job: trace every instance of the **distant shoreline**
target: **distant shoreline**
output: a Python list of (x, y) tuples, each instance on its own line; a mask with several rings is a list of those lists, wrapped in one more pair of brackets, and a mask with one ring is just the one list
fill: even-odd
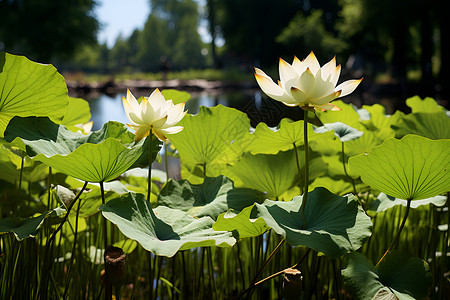
[[(210, 94), (214, 94), (222, 92), (224, 90), (243, 90), (254, 89), (258, 87), (256, 82), (246, 81), (228, 81), (212, 80), (198, 79), (186, 80), (172, 79), (170, 80), (136, 80), (114, 81), (112, 80), (104, 82), (87, 82), (83, 81), (65, 80), (69, 91), (69, 95), (79, 97), (84, 97), (92, 95), (106, 94), (107, 95), (115, 95), (121, 93), (125, 93), (127, 89), (137, 92), (147, 93), (157, 88), (161, 89), (175, 89), (185, 91), (192, 93), (199, 93), (204, 92)], [(94, 97), (86, 97), (90, 98)]]

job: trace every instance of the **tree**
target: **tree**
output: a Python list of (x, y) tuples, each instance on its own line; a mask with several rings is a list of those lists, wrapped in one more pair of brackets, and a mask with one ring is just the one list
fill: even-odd
[(200, 37), (197, 31), (198, 19), (198, 8), (196, 2), (189, 0), (151, 0), (151, 13), (143, 29), (138, 38), (139, 50), (137, 54), (136, 62), (142, 69), (150, 71), (155, 71), (162, 68), (167, 68), (169, 63), (172, 69), (180, 69), (192, 67), (202, 67), (204, 64), (204, 59), (201, 54), (202, 44)]
[(217, 2), (216, 8), (222, 13), (217, 18), (217, 23), (221, 28), (222, 33), (226, 43), (225, 45), (227, 52), (231, 53), (239, 57), (246, 57), (247, 63), (256, 64), (273, 64), (274, 58), (282, 56), (288, 53), (291, 57), (293, 52), (280, 45), (275, 43), (275, 39), (289, 23), (301, 6), (302, 1), (286, 0), (281, 3), (277, 1), (267, 0), (228, 0)]
[(96, 35), (98, 28), (98, 23), (92, 13), (95, 4), (94, 0), (9, 0), (7, 1), (0, 1), (0, 40), (4, 45), (4, 50), (18, 54), (25, 55), (30, 58), (42, 62), (48, 62), (55, 60), (63, 61), (72, 57), (76, 51), (86, 44), (92, 43), (96, 43)]

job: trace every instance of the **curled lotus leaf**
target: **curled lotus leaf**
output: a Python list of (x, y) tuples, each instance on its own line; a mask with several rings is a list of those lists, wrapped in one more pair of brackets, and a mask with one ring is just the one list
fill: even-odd
[(332, 257), (338, 257), (348, 252), (357, 250), (366, 240), (371, 234), (372, 223), (369, 218), (358, 204), (355, 197), (350, 194), (342, 197), (333, 194), (324, 188), (317, 188), (310, 192), (304, 215), (302, 214), (303, 196), (296, 196), (292, 200), (287, 202), (266, 200), (263, 204), (255, 204), (259, 212), (259, 216), (263, 218), (267, 225), (279, 234), (283, 236), (290, 245), (295, 246), (305, 246), (326, 254)]
[(347, 266), (342, 271), (344, 282), (354, 296), (358, 299), (398, 299), (402, 300), (423, 299), (427, 294), (432, 281), (431, 270), (426, 262), (416, 257), (412, 257), (405, 253), (392, 249), (379, 265), (376, 269), (369, 260), (360, 253), (356, 252), (352, 253), (347, 256)]
[(176, 252), (197, 247), (225, 246), (233, 246), (236, 241), (230, 232), (222, 231), (214, 231), (212, 227), (215, 221), (209, 217), (196, 218), (183, 211), (162, 206), (153, 209), (148, 201), (146, 201), (143, 194), (128, 193), (110, 201), (101, 207), (103, 216), (118, 226), (121, 232), (129, 238), (135, 240), (141, 244), (143, 248), (157, 255), (172, 257)]
[(341, 122), (336, 122), (332, 123), (326, 123), (322, 126), (313, 130), (317, 133), (321, 133), (333, 130), (335, 135), (339, 138), (341, 142), (345, 142), (357, 139), (361, 137), (364, 133), (363, 131), (360, 131), (348, 125)]
[[(101, 130), (92, 132), (86, 136), (78, 132), (72, 132), (62, 125), (58, 125), (46, 118), (29, 117), (25, 118), (15, 117), (10, 122), (5, 132), (5, 140), (16, 144), (32, 158), (45, 164), (61, 172), (84, 181), (94, 182), (111, 181), (129, 169), (136, 166), (143, 167), (148, 165), (149, 138), (136, 143), (134, 139), (134, 135), (122, 124), (118, 122), (107, 122)], [(152, 149), (154, 158), (159, 151), (160, 143), (153, 138)]]
[(231, 209), (239, 211), (248, 206), (256, 202), (262, 202), (264, 198), (262, 193), (255, 190), (244, 188), (234, 188), (233, 182), (224, 176), (220, 176), (215, 178), (206, 177), (203, 183), (198, 185), (192, 184), (186, 180), (176, 181), (172, 180), (167, 183), (158, 195), (158, 205), (162, 205), (171, 208), (183, 210), (196, 217), (209, 216), (215, 220), (221, 214)]

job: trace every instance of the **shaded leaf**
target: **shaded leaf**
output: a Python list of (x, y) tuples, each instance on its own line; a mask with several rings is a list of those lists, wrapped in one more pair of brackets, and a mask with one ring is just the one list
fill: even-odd
[(110, 201), (101, 207), (103, 216), (118, 226), (121, 232), (129, 238), (135, 240), (141, 244), (143, 248), (158, 255), (171, 257), (178, 251), (190, 249), (196, 247), (225, 246), (230, 246), (234, 244), (235, 240), (229, 232), (215, 231), (211, 228), (214, 222), (210, 217), (203, 217), (198, 219), (189, 215), (182, 211), (160, 206), (153, 210), (149, 202), (144, 200), (144, 195), (130, 193)]
[(60, 208), (55, 208), (57, 209), (50, 210), (38, 216), (26, 218), (18, 218), (14, 219), (10, 217), (0, 219), (0, 235), (2, 234), (13, 233), (17, 240), (20, 241), (26, 238), (33, 237), (38, 233), (43, 224), (45, 219), (52, 216), (58, 216), (62, 214), (64, 210)]
[(356, 198), (352, 195), (347, 195), (343, 197), (335, 195), (323, 188), (317, 188), (308, 194), (309, 195), (304, 217), (303, 217), (301, 208), (303, 201), (303, 196), (294, 197), (291, 201), (286, 202), (266, 200), (263, 204), (255, 204), (261, 217), (265, 220), (266, 224), (279, 234), (283, 236), (290, 245), (295, 246), (305, 246), (326, 254), (332, 257), (337, 257), (351, 251), (357, 250), (371, 234), (371, 230), (372, 224), (370, 219), (358, 205)]
[(399, 300), (408, 299), (419, 299), (425, 297), (432, 280), (431, 272), (426, 262), (418, 258), (411, 257), (406, 253), (394, 250), (389, 252), (385, 258), (379, 265), (377, 269), (361, 254), (356, 252), (348, 255), (348, 264), (346, 268), (341, 271), (344, 278), (344, 282), (358, 299), (374, 299), (375, 295), (382, 296), (390, 296), (386, 299), (392, 299), (392, 296), (386, 290), (390, 290)]
[(215, 178), (206, 177), (203, 183), (199, 185), (193, 185), (186, 180), (176, 181), (172, 180), (167, 183), (158, 195), (158, 205), (166, 206), (170, 208), (179, 209), (188, 213), (196, 217), (210, 216), (211, 218), (216, 219), (218, 215), (225, 212), (230, 209), (238, 210), (239, 211), (248, 206), (256, 202), (260, 202), (264, 199), (262, 193), (254, 190), (243, 188), (234, 188), (233, 182), (224, 176), (220, 176)]

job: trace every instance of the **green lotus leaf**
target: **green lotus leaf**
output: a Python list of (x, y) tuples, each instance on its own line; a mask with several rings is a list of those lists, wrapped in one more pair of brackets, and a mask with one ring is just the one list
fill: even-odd
[(0, 52), (0, 137), (4, 137), (4, 132), (10, 120), (15, 116), (27, 117), (30, 116), (47, 116), (53, 120), (58, 120), (62, 118), (65, 112), (68, 101), (68, 91), (64, 79), (52, 65), (46, 65), (33, 62), (22, 56), (16, 56), (4, 52)]
[(400, 138), (408, 134), (415, 134), (432, 139), (450, 139), (450, 119), (445, 112), (441, 111), (440, 112), (428, 113), (417, 113), (409, 114), (401, 118), (396, 122), (392, 124), (392, 128), (396, 131), (396, 137)]
[(322, 126), (315, 129), (314, 132), (318, 133), (322, 133), (330, 131), (334, 131), (335, 136), (338, 137), (341, 142), (345, 142), (357, 139), (361, 137), (364, 133), (363, 131), (360, 131), (348, 125), (341, 122), (337, 122), (333, 123), (326, 123)]
[(140, 194), (129, 193), (110, 201), (101, 207), (103, 216), (118, 226), (121, 232), (129, 238), (135, 240), (141, 244), (144, 249), (158, 255), (171, 257), (178, 251), (190, 249), (196, 247), (225, 246), (232, 246), (235, 242), (235, 240), (230, 232), (214, 231), (212, 228), (214, 221), (209, 217), (196, 218), (187, 214), (181, 210), (171, 209), (162, 205), (153, 210), (150, 203), (144, 199), (144, 195)]
[[(100, 186), (98, 184), (94, 185), (88, 185), (88, 190), (81, 195), (79, 201), (81, 201), (80, 206), (79, 217), (89, 217), (99, 212), (99, 208), (102, 204), (102, 198)], [(110, 200), (118, 198), (122, 195), (129, 192), (125, 185), (118, 181), (113, 181), (109, 182), (104, 182), (104, 193), (105, 203), (108, 203)], [(76, 216), (76, 211), (72, 210), (70, 214), (73, 216)]]
[(203, 183), (199, 185), (193, 185), (186, 180), (176, 181), (172, 180), (167, 183), (158, 195), (158, 205), (166, 206), (170, 208), (179, 209), (186, 212), (191, 215), (198, 217), (209, 216), (213, 219), (217, 218), (219, 214), (223, 213), (230, 209), (238, 210), (239, 211), (248, 206), (256, 202), (260, 202), (264, 199), (262, 193), (255, 190), (243, 188), (234, 188), (233, 182), (224, 176), (220, 176), (215, 178), (206, 177)]
[(19, 177), (19, 169), (21, 162), (21, 157), (16, 154), (2, 144), (0, 144), (0, 168), (1, 170), (0, 175), (0, 179), (11, 183), (15, 183)]
[[(266, 198), (274, 199), (280, 196), (287, 191), (295, 186), (303, 184), (302, 177), (304, 173), (304, 152), (297, 148), (301, 173), (299, 174), (294, 149), (279, 153), (275, 155), (263, 154), (252, 155), (246, 152), (236, 164), (230, 168), (230, 177), (234, 182), (238, 181), (242, 182), (243, 187), (251, 188), (266, 193)], [(310, 177), (311, 181), (315, 178), (325, 173), (327, 166), (320, 157), (311, 157), (310, 162)]]
[(427, 97), (424, 99), (422, 99), (418, 96), (413, 96), (415, 97), (408, 98), (406, 101), (407, 106), (411, 107), (412, 113), (433, 113), (444, 112), (444, 107), (441, 106), (437, 104), (437, 103), (433, 98)]
[(89, 102), (81, 98), (77, 98), (69, 97), (69, 102), (62, 120), (59, 124), (67, 126), (73, 126), (89, 122), (91, 115), (90, 109)]
[(227, 170), (227, 165), (235, 162), (241, 154), (245, 147), (241, 145), (244, 136), (248, 131), (250, 127), (250, 122), (246, 114), (234, 109), (220, 105), (210, 108), (200, 106), (200, 112), (196, 115), (186, 115), (179, 124), (185, 128), (182, 131), (170, 137), (172, 143), (178, 151), (181, 162), (187, 170), (197, 176), (205, 177), (203, 173), (206, 169), (206, 176), (211, 177), (216, 177), (220, 175), (225, 175), (224, 170)]
[(363, 154), (349, 158), (349, 166), (352, 173), (360, 175), (363, 182), (375, 189), (397, 198), (408, 200), (418, 200), (433, 197), (450, 190), (450, 174), (449, 170), (450, 166), (450, 140), (432, 140), (422, 137), (414, 135), (408, 135), (400, 140), (392, 138), (385, 141), (382, 145), (373, 148), (369, 154)]
[(411, 108), (412, 113), (404, 116), (392, 123), (392, 127), (396, 132), (396, 137), (400, 138), (408, 134), (415, 134), (433, 139), (450, 139), (450, 119), (447, 115), (443, 107), (437, 104), (435, 100), (431, 98), (426, 98), (422, 100), (420, 97), (416, 96), (406, 100), (406, 104)]
[(351, 293), (358, 299), (378, 299), (374, 295), (388, 297), (385, 299), (393, 299), (391, 294), (388, 291), (394, 294), (397, 298), (394, 299), (420, 299), (426, 296), (432, 281), (431, 271), (427, 263), (419, 258), (411, 257), (407, 254), (399, 251), (392, 250), (388, 254), (376, 269), (363, 255), (357, 252), (347, 255), (348, 263), (346, 268), (341, 271), (344, 278), (344, 282), (349, 288)]
[(38, 233), (43, 224), (45, 219), (52, 216), (57, 217), (61, 215), (65, 210), (61, 208), (55, 208), (57, 209), (50, 210), (44, 213), (34, 217), (24, 218), (13, 218), (9, 217), (0, 219), (0, 235), (4, 234), (13, 233), (17, 240), (20, 241), (26, 238), (33, 237)]
[[(294, 144), (300, 146), (304, 145), (304, 124), (302, 120), (301, 121), (293, 122), (286, 118), (281, 120), (281, 121), (277, 128), (271, 128), (262, 122), (258, 124), (253, 133), (247, 135), (250, 140), (246, 146), (245, 151), (254, 154), (276, 154), (281, 151), (286, 151), (294, 148)], [(308, 133), (309, 141), (326, 138), (323, 134), (316, 133), (313, 129), (312, 125), (308, 123)]]
[(355, 129), (363, 131), (364, 127), (360, 122), (360, 116), (357, 109), (354, 105), (345, 103), (341, 100), (337, 100), (332, 103), (337, 106), (342, 110), (338, 111), (316, 111), (317, 116), (322, 123), (322, 124), (329, 123), (342, 122), (344, 119), (346, 124)]
[[(388, 209), (397, 205), (407, 206), (407, 200), (395, 198), (387, 195), (384, 193), (380, 193), (375, 201), (370, 202), (368, 209), (373, 211), (380, 212), (384, 211)], [(436, 196), (429, 198), (420, 200), (412, 201), (410, 205), (411, 208), (416, 208), (420, 206), (425, 205), (432, 204), (438, 206), (443, 206), (446, 202), (446, 196)]]
[[(317, 187), (323, 187), (325, 188), (334, 194), (339, 195), (345, 195), (349, 193), (354, 193), (353, 187), (351, 181), (345, 176), (336, 176), (332, 178), (327, 176), (320, 176), (315, 179), (310, 185), (309, 189), (313, 189)], [(363, 184), (359, 180), (355, 180), (356, 189), (358, 193), (363, 192), (367, 190), (367, 185)]]
[[(84, 181), (97, 182), (113, 180), (128, 169), (137, 166), (143, 166), (148, 165), (148, 137), (135, 144), (134, 136), (123, 124), (116, 122), (107, 122), (101, 130), (92, 132), (86, 136), (78, 132), (73, 132), (61, 125), (56, 125), (47, 118), (23, 118), (15, 117), (10, 122), (5, 133), (5, 140), (18, 144), (22, 143), (22, 148), (31, 157), (46, 164), (59, 171)], [(155, 158), (159, 150), (160, 143), (153, 139), (152, 150)]]
[(191, 95), (188, 92), (175, 90), (176, 89), (164, 89), (166, 90), (162, 90), (161, 92), (166, 100), (172, 100), (174, 104), (177, 104), (189, 101), (191, 99)]
[(332, 257), (338, 257), (348, 252), (357, 250), (371, 234), (372, 223), (370, 219), (358, 205), (355, 197), (349, 194), (343, 197), (335, 195), (324, 188), (317, 188), (309, 193), (307, 204), (303, 218), (301, 206), (303, 202), (303, 196), (297, 196), (288, 202), (266, 200), (263, 204), (255, 204), (261, 217), (265, 220), (266, 224), (279, 234), (283, 236), (290, 245), (295, 246), (305, 246), (326, 254)]
[(351, 140), (345, 143), (344, 147), (345, 155), (348, 156), (354, 156), (362, 153), (366, 153), (370, 152), (373, 147), (376, 146), (380, 145), (383, 141), (384, 140), (379, 139), (375, 133), (371, 131), (365, 131), (363, 135), (358, 139), (354, 140)]
[(397, 111), (392, 115), (385, 115), (385, 107), (378, 104), (370, 106), (364, 105), (363, 108), (370, 114), (370, 118), (366, 120), (360, 120), (367, 130), (376, 135), (376, 137), (382, 141), (390, 137), (395, 137), (395, 131), (390, 126), (395, 123), (404, 116), (404, 112)]
[(219, 215), (216, 221), (213, 226), (213, 229), (217, 231), (229, 231), (235, 234), (241, 239), (249, 237), (253, 237), (261, 235), (269, 229), (263, 218), (259, 217), (256, 217), (256, 210), (254, 205), (242, 209), (242, 211), (237, 211), (231, 210)]

